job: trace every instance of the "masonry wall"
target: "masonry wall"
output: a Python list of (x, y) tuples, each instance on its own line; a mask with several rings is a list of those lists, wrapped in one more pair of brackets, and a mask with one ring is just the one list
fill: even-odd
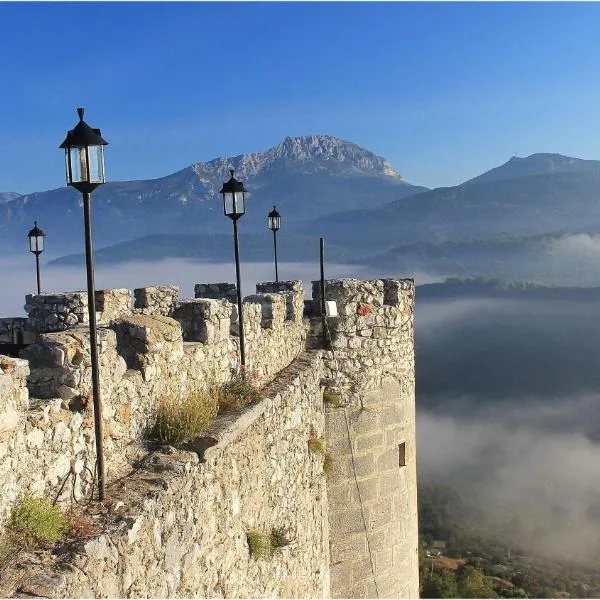
[[(104, 534), (63, 547), (59, 554), (25, 562), (19, 586), (26, 593), (54, 597), (328, 597), (329, 585), (327, 498), (322, 456), (309, 451), (308, 438), (323, 435), (324, 423), (321, 386), (322, 363), (317, 353), (300, 359), (283, 372), (272, 385), (269, 398), (238, 417), (221, 417), (204, 437), (212, 446), (205, 450), (183, 451), (167, 447), (148, 456), (141, 467), (126, 480), (114, 483), (106, 490), (114, 508), (102, 517)], [(250, 555), (246, 535), (251, 528), (269, 534), (274, 527), (284, 531), (290, 543), (259, 560)]]
[[(418, 534), (416, 478), (413, 320), (414, 304), (414, 283), (410, 280), (338, 280), (326, 282), (326, 299), (336, 301), (339, 317), (327, 319), (332, 351), (323, 353), (329, 391), (336, 393), (339, 400), (328, 406), (326, 416), (326, 435), (333, 460), (333, 471), (328, 478), (329, 511), (331, 555), (331, 596), (347, 598), (383, 597), (416, 598), (419, 592), (418, 569)], [(319, 284), (315, 283), (313, 291), (314, 300), (319, 301)]]
[[(82, 596), (359, 597), (418, 597), (418, 582), (413, 331), (414, 285), (411, 280), (327, 281), (325, 298), (336, 301), (339, 317), (327, 320), (332, 350), (305, 354), (307, 345), (318, 346), (320, 318), (313, 321), (313, 339), (308, 339), (308, 321), (303, 319), (304, 295), (300, 282), (264, 283), (244, 303), (248, 370), (258, 383), (269, 384), (269, 398), (240, 416), (220, 417), (194, 449), (148, 452), (140, 442), (154, 422), (158, 404), (164, 397), (180, 397), (210, 384), (227, 381), (239, 367), (238, 308), (227, 299), (232, 285), (197, 286), (195, 291), (212, 297), (180, 300), (176, 286), (98, 291), (100, 375), (109, 497), (118, 501), (97, 516), (105, 532), (28, 564), (23, 592), (51, 597)], [(64, 504), (89, 497), (95, 459), (88, 329), (80, 323), (63, 328), (61, 318), (55, 332), (37, 334), (37, 340), (22, 353), (27, 360), (0, 357), (0, 527), (20, 493), (29, 492), (55, 497)], [(266, 561), (250, 559), (245, 535), (249, 529), (283, 528), (293, 541)], [(74, 310), (59, 310), (58, 294), (28, 304), (47, 307), (35, 317), (48, 326), (56, 322), (52, 314), (75, 314), (85, 303), (79, 294), (66, 298)], [(309, 437), (324, 437), (334, 462), (326, 483), (322, 472), (323, 456), (308, 449)], [(339, 399), (323, 408), (322, 391), (324, 386)], [(318, 304), (317, 285), (312, 295)]]
[[(183, 397), (193, 391), (229, 380), (239, 367), (238, 350), (239, 338), (231, 334), (237, 317), (231, 303), (214, 299), (174, 300), (173, 287), (150, 288), (144, 296), (149, 311), (155, 305), (161, 313), (164, 307), (180, 321), (167, 316), (136, 313), (130, 306), (132, 294), (127, 290), (103, 290), (98, 334), (101, 394), (103, 408), (104, 444), (107, 480), (125, 475), (142, 452), (139, 441), (154, 422), (158, 403), (165, 397)], [(0, 479), (0, 526), (19, 495), (27, 491), (53, 497), (65, 482), (58, 502), (69, 502), (72, 495), (81, 500), (90, 494), (95, 461), (89, 332), (87, 327), (74, 326), (64, 330), (38, 334), (37, 341), (21, 352), (26, 361), (4, 358), (10, 369), (0, 379), (6, 379), (5, 392), (0, 391)], [(267, 382), (304, 350), (307, 330), (300, 311), (286, 312), (286, 297), (276, 294), (257, 294), (244, 302), (247, 342), (247, 367), (258, 384)], [(87, 306), (79, 293), (46, 296), (33, 305), (51, 307), (53, 312), (35, 316), (41, 323), (50, 314), (73, 314), (73, 310), (60, 309), (58, 299), (65, 298), (68, 307)], [(296, 295), (304, 297), (301, 287)], [(12, 400), (16, 393), (20, 401)]]

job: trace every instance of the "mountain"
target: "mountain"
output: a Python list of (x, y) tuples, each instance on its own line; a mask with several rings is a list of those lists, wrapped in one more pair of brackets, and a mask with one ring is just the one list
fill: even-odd
[(537, 153), (524, 158), (513, 156), (509, 161), (478, 176), (466, 182), (468, 184), (479, 183), (519, 178), (534, 175), (543, 175), (557, 173), (600, 173), (600, 161), (594, 160), (586, 160), (550, 153)]
[[(159, 234), (147, 236), (97, 249), (94, 254), (96, 264), (108, 265), (121, 263), (125, 261), (156, 261), (167, 257), (193, 259), (220, 262), (233, 260), (233, 241), (231, 233), (224, 234), (201, 235), (187, 234), (178, 235), (168, 234)], [(319, 254), (319, 238), (300, 234), (285, 234), (278, 237), (278, 262), (318, 262)], [(267, 229), (260, 233), (239, 234), (241, 257), (243, 261), (262, 262), (273, 262), (272, 237)], [(85, 256), (82, 252), (61, 257), (47, 262), (48, 267), (81, 265), (85, 263)], [(327, 245), (327, 261), (342, 263), (348, 260), (348, 250), (332, 245)]]
[(22, 195), (14, 192), (0, 192), (0, 204), (1, 204), (12, 201)]
[[(351, 210), (366, 206), (379, 208), (390, 202), (427, 189), (406, 183), (386, 160), (350, 142), (324, 135), (287, 137), (278, 145), (264, 152), (219, 158), (206, 163), (196, 163), (166, 177), (145, 181), (111, 182), (97, 189), (92, 198), (94, 237), (97, 247), (118, 243), (154, 234), (231, 233), (231, 222), (222, 214), (222, 203), (219, 193), (222, 183), (228, 179), (230, 166), (236, 170), (236, 177), (244, 182), (249, 192), (246, 215), (240, 223), (240, 229), (248, 232), (265, 230), (267, 214), (275, 204), (282, 216), (282, 227), (293, 232), (317, 217), (344, 210)], [(21, 196), (0, 206), (0, 250), (7, 252), (22, 247), (22, 239), (33, 220), (37, 220), (47, 235), (47, 247), (54, 251), (79, 252), (83, 244), (81, 196), (70, 187)]]
[(415, 242), (440, 242), (453, 240), (532, 236), (553, 232), (566, 232), (596, 227), (600, 224), (600, 172), (584, 171), (566, 171), (497, 180), (468, 183), (453, 187), (435, 189), (392, 202), (383, 208), (342, 212), (325, 218), (317, 218), (306, 230), (319, 230), (332, 244), (347, 245), (350, 240), (356, 240), (352, 246), (356, 251), (376, 253), (403, 244)]

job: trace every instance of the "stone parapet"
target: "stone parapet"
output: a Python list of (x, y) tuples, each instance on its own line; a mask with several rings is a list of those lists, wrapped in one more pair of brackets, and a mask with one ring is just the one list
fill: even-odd
[(230, 336), (231, 323), (234, 306), (226, 300), (217, 300), (202, 298), (192, 300), (185, 300), (178, 303), (173, 312), (173, 316), (182, 326), (184, 342), (198, 342), (211, 343), (223, 341)]
[(131, 314), (133, 302), (133, 294), (131, 290), (127, 289), (106, 289), (96, 291), (95, 296), (96, 306), (96, 310), (98, 314), (98, 325), (108, 325), (112, 320), (125, 315)]
[(163, 286), (152, 286), (134, 289), (134, 298), (135, 296), (134, 309), (141, 314), (170, 316), (179, 299), (179, 287), (172, 285), (165, 285)]
[(207, 284), (195, 284), (194, 288), (195, 298), (203, 298), (219, 300), (227, 300), (232, 303), (237, 303), (237, 288), (236, 284), (230, 283), (209, 283)]
[[(123, 501), (120, 512), (108, 512), (104, 530), (61, 557), (45, 557), (54, 564), (41, 580), (54, 585), (32, 587), (32, 594), (47, 596), (153, 596), (418, 597), (413, 319), (415, 286), (411, 280), (382, 279), (369, 281), (337, 280), (326, 282), (326, 299), (337, 302), (337, 317), (327, 319), (330, 348), (306, 354), (310, 322), (304, 318), (304, 292), (300, 282), (261, 283), (243, 302), (247, 369), (256, 383), (268, 387), (268, 399), (237, 416), (221, 416), (192, 453), (167, 449), (150, 455), (142, 439), (155, 423), (158, 406), (165, 398), (182, 399), (192, 392), (227, 382), (240, 369), (237, 305), (222, 297), (179, 300), (178, 287), (162, 286), (135, 289), (135, 308), (128, 290), (97, 291), (100, 382), (109, 496)], [(89, 327), (80, 322), (61, 331), (39, 331), (20, 359), (0, 358), (0, 526), (22, 493), (44, 494), (65, 504), (90, 497), (95, 460)], [(87, 318), (87, 295), (80, 292), (28, 297), (31, 321), (39, 327), (56, 326), (50, 315), (71, 314)], [(281, 528), (290, 533), (290, 543), (265, 562), (249, 557), (246, 531)], [(323, 456), (309, 447), (309, 438), (324, 438), (334, 463), (326, 484), (321, 473)], [(338, 398), (323, 411), (322, 394), (325, 384)], [(313, 304), (319, 304), (319, 285), (313, 287)], [(322, 342), (312, 338), (311, 348)]]
[(256, 283), (256, 289), (257, 293), (275, 293), (280, 294), (285, 298), (286, 308), (286, 312), (285, 319), (298, 322), (302, 322), (304, 315), (304, 289), (301, 281), (297, 280), (290, 281), (270, 282)]
[[(120, 499), (117, 507), (105, 516), (103, 533), (70, 545), (60, 556), (48, 556), (46, 561), (22, 565), (31, 591), (45, 597), (282, 597), (326, 598), (329, 594), (329, 557), (326, 484), (322, 469), (323, 457), (310, 451), (308, 440), (323, 433), (324, 421), (320, 383), (323, 367), (317, 355), (303, 357), (283, 373), (266, 400), (236, 418), (220, 417), (204, 438), (214, 445), (207, 450), (183, 451), (168, 447), (149, 455), (132, 475), (107, 487), (108, 496)], [(274, 529), (282, 532), (288, 542), (262, 558), (250, 554), (247, 535), (251, 529), (269, 537)]]
[(63, 331), (69, 328), (89, 323), (87, 292), (70, 292), (69, 293), (30, 295), (26, 296), (25, 310), (28, 315), (27, 328), (34, 332), (48, 332)]
[(28, 318), (22, 317), (11, 317), (9, 318), (0, 318), (0, 344), (19, 344), (17, 345), (32, 343), (35, 338), (36, 333), (27, 329)]

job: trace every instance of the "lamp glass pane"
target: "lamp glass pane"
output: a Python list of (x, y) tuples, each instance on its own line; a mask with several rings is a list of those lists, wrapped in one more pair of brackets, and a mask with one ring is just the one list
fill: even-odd
[(244, 193), (242, 192), (235, 192), (235, 199), (234, 201), (236, 213), (237, 214), (241, 215), (245, 213)]
[(227, 192), (223, 194), (224, 200), (224, 209), (225, 215), (231, 215), (235, 213), (234, 193)]
[(65, 152), (65, 161), (66, 181), (68, 185), (72, 181), (71, 177), (70, 166), (70, 149), (66, 147)]
[(32, 236), (28, 238), (29, 240), (30, 252), (34, 253), (37, 252), (44, 252), (44, 236)]
[(88, 148), (90, 175), (90, 182), (97, 183), (104, 183), (105, 179), (104, 173), (103, 146), (91, 146)]
[(87, 181), (87, 166), (86, 147), (72, 147), (68, 149), (70, 165), (71, 165), (71, 182), (80, 182)]

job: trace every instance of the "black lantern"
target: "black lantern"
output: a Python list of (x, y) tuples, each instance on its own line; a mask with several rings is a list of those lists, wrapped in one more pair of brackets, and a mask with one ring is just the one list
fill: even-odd
[(245, 195), (247, 191), (242, 183), (234, 178), (234, 170), (230, 169), (231, 178), (224, 183), (220, 192), (223, 197), (224, 214), (235, 221), (245, 214)]
[(66, 175), (67, 185), (74, 187), (83, 193), (90, 193), (99, 185), (105, 183), (104, 153), (103, 147), (108, 144), (101, 136), (100, 129), (93, 129), (83, 120), (84, 108), (78, 108), (77, 111), (80, 121), (73, 129), (68, 131), (66, 139), (59, 147), (65, 149)]
[(104, 156), (103, 147), (108, 144), (101, 136), (100, 130), (91, 128), (83, 119), (85, 109), (77, 108), (79, 121), (75, 127), (67, 132), (66, 138), (60, 146), (65, 152), (67, 185), (71, 186), (81, 192), (83, 197), (85, 248), (86, 260), (88, 308), (90, 328), (90, 347), (92, 374), (92, 396), (93, 400), (99, 499), (104, 500), (106, 496), (103, 445), (103, 429), (99, 374), (94, 274), (91, 216), (91, 194), (94, 189), (105, 182)]
[(279, 283), (278, 274), (277, 249), (277, 242), (276, 233), (280, 228), (281, 217), (274, 206), (272, 211), (268, 215), (268, 227), (273, 233), (274, 254), (275, 274), (276, 283)]
[(220, 192), (223, 197), (224, 214), (230, 218), (233, 223), (234, 245), (237, 288), (237, 299), (240, 345), (240, 363), (242, 368), (245, 368), (246, 363), (245, 358), (245, 343), (241, 283), (240, 269), (239, 246), (237, 223), (238, 219), (245, 214), (245, 195), (247, 191), (242, 183), (234, 178), (234, 170), (230, 169), (231, 178), (224, 183)]
[(40, 277), (40, 269), (39, 256), (44, 250), (44, 243), (45, 233), (37, 225), (37, 221), (34, 221), (34, 228), (29, 231), (28, 235), (30, 252), (34, 254), (36, 258), (37, 294), (41, 294)]
[(272, 211), (268, 215), (268, 225), (269, 229), (276, 233), (280, 228), (280, 224), (281, 218), (279, 214), (274, 206)]

